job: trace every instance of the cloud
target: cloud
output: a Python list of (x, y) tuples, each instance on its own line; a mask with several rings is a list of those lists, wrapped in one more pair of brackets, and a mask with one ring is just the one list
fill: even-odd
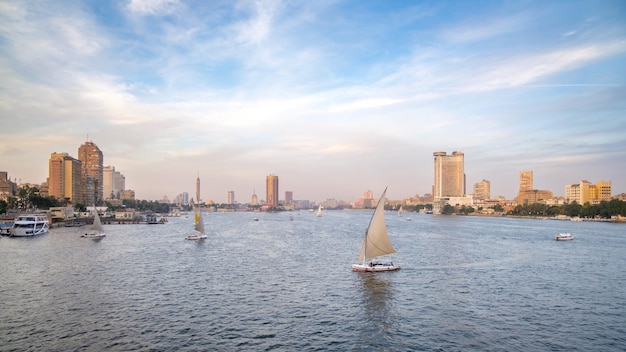
[(127, 8), (132, 12), (140, 15), (144, 15), (161, 16), (168, 15), (174, 13), (179, 10), (182, 5), (180, 0), (132, 0), (128, 3)]

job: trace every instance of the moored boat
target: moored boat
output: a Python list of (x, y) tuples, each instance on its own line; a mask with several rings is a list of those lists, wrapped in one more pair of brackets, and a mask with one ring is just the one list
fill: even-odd
[(14, 221), (13, 227), (10, 230), (10, 235), (16, 237), (26, 237), (39, 235), (43, 234), (48, 233), (49, 229), (49, 217), (45, 214), (20, 214)]

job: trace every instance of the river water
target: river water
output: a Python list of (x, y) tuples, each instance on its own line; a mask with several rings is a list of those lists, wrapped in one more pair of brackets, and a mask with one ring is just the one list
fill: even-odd
[[(399, 252), (391, 258), (403, 267), (399, 272), (361, 273), (351, 272), (371, 211), (326, 211), (322, 217), (306, 212), (256, 213), (209, 213), (204, 216), (208, 239), (201, 242), (183, 240), (192, 231), (192, 217), (170, 218), (169, 223), (156, 225), (105, 225), (107, 237), (100, 241), (79, 238), (84, 228), (53, 228), (49, 234), (33, 238), (1, 238), (0, 246), (0, 351), (316, 351), (626, 351), (626, 224), (499, 218), (492, 218), (386, 213), (386, 220), (392, 242)], [(571, 232), (576, 239), (560, 243), (553, 239), (557, 232)]]

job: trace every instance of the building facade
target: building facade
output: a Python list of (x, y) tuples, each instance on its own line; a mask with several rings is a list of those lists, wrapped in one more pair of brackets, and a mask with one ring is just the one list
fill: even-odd
[(268, 175), (266, 178), (266, 203), (269, 208), (277, 208), (279, 204), (278, 191), (279, 193), (279, 185), (278, 176), (272, 175)]
[(611, 181), (598, 181), (595, 185), (586, 180), (581, 180), (579, 184), (569, 184), (565, 186), (565, 197), (567, 202), (576, 202), (579, 204), (583, 205), (587, 203), (597, 204), (601, 201), (611, 201)]
[(293, 192), (291, 191), (285, 191), (285, 202), (284, 200), (285, 205), (292, 205), (293, 203)]
[(103, 195), (105, 199), (120, 199), (120, 192), (125, 189), (125, 177), (120, 172), (116, 171), (114, 166), (105, 166), (103, 169)]
[(5, 200), (15, 195), (17, 191), (17, 185), (14, 181), (13, 183), (8, 176), (8, 172), (4, 171), (0, 171), (0, 199), (4, 199)]
[(474, 187), (474, 198), (478, 199), (483, 200), (491, 199), (490, 194), (490, 181), (486, 180), (483, 179), (482, 181), (475, 184)]
[(54, 197), (59, 200), (67, 199), (74, 204), (80, 203), (84, 204), (83, 191), (82, 162), (72, 157), (67, 153), (52, 153), (49, 162), (49, 175), (47, 180), (48, 188), (48, 195)]
[(451, 197), (461, 197), (465, 195), (464, 153), (455, 150), (451, 155), (447, 155), (446, 152), (439, 151), (434, 153), (434, 185), (433, 190), (435, 199)]
[(104, 182), (103, 168), (103, 154), (96, 144), (90, 141), (88, 141), (79, 147), (78, 152), (78, 158), (81, 162), (82, 171), (83, 203), (87, 206), (102, 202), (104, 199), (103, 180)]
[(227, 204), (231, 205), (235, 204), (235, 192), (231, 190), (232, 191), (228, 191), (227, 196)]

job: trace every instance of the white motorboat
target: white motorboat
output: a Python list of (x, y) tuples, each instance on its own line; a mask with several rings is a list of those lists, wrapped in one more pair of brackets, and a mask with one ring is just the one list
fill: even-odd
[(399, 270), (400, 266), (395, 264), (391, 261), (371, 260), (375, 258), (386, 255), (396, 253), (395, 249), (391, 243), (388, 234), (385, 222), (384, 207), (384, 199), (386, 192), (386, 188), (379, 200), (364, 237), (359, 254), (359, 259), (361, 263), (352, 265), (352, 271), (369, 272), (390, 271)]
[(43, 214), (20, 214), (14, 221), (13, 227), (10, 230), (10, 235), (16, 237), (26, 237), (39, 235), (48, 233), (49, 229), (49, 219), (47, 215)]
[(556, 235), (555, 239), (558, 241), (564, 241), (573, 240), (574, 237), (569, 233), (560, 233)]

